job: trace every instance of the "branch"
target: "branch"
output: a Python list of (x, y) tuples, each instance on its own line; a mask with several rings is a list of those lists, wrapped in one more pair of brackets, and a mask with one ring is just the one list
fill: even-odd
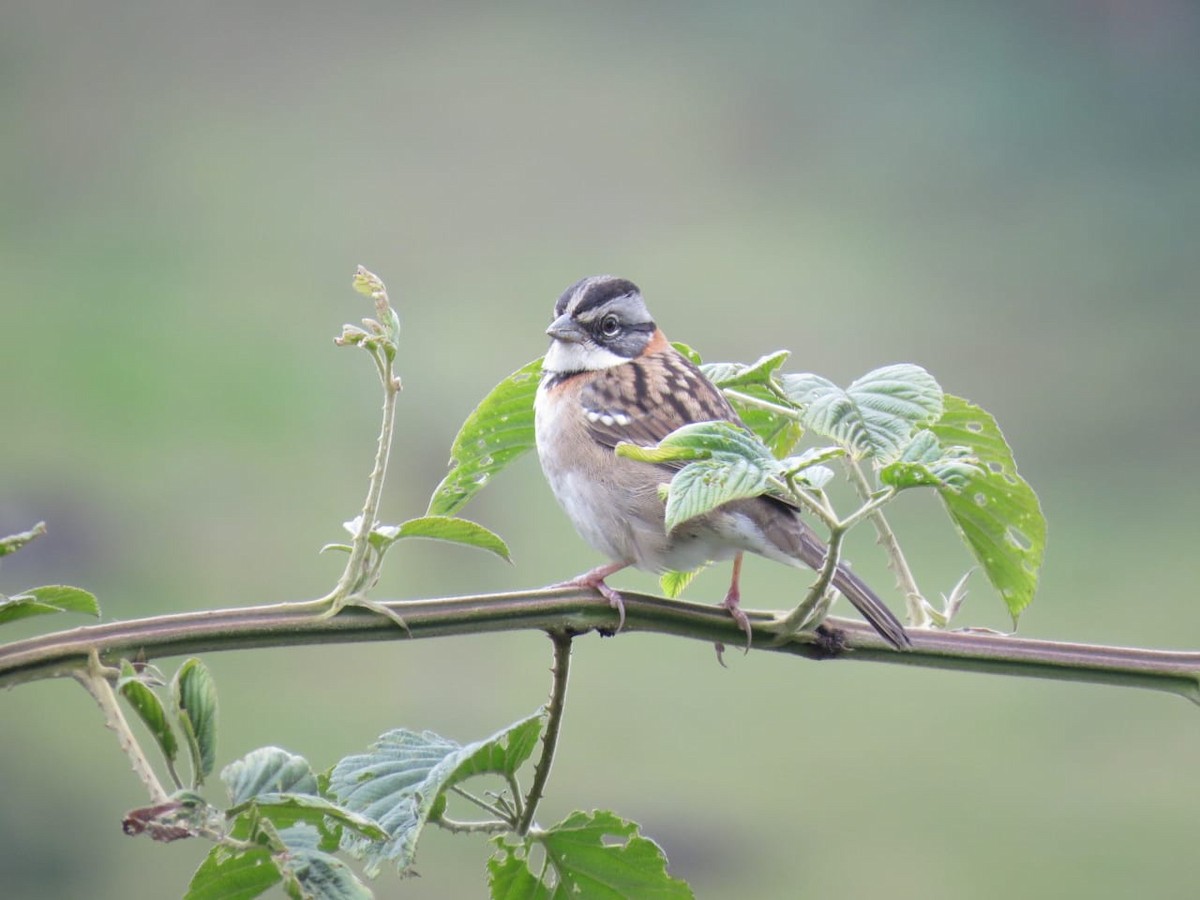
[(547, 722), (542, 741), (542, 753), (535, 767), (534, 778), (521, 815), (516, 827), (517, 834), (523, 836), (528, 833), (550, 774), (564, 713), (573, 635), (566, 631), (553, 631), (550, 635), (554, 650), (552, 691), (547, 706)]
[[(196, 612), (95, 625), (0, 645), (0, 687), (44, 678), (70, 676), (86, 667), (93, 648), (107, 664), (141, 653), (145, 659), (213, 651), (314, 644), (403, 640), (523, 630), (612, 633), (617, 616), (596, 592), (575, 588), (557, 588), (509, 593), (386, 603), (408, 623), (411, 636), (371, 611), (350, 606), (334, 618), (318, 618), (307, 604), (283, 604)], [(992, 634), (911, 629), (912, 649), (896, 652), (865, 623), (829, 617), (824, 625), (843, 632), (845, 651), (834, 654), (841, 659), (1145, 688), (1173, 692), (1200, 704), (1200, 652), (1164, 651), (1024, 639)], [(720, 607), (623, 592), (628, 623), (620, 635), (642, 631), (712, 642), (741, 643), (746, 638), (735, 621)], [(776, 645), (778, 613), (746, 610), (754, 631), (753, 650), (785, 653), (815, 659), (830, 659), (829, 640), (803, 631)]]

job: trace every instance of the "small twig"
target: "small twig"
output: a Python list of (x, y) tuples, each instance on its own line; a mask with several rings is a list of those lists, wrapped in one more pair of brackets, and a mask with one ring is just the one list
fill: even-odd
[(567, 631), (552, 631), (548, 633), (554, 648), (551, 695), (547, 707), (547, 719), (542, 741), (542, 753), (535, 767), (533, 781), (525, 801), (525, 808), (516, 828), (518, 834), (524, 836), (530, 829), (551, 770), (564, 712), (573, 636)]
[(778, 627), (781, 634), (785, 635), (810, 626), (813, 613), (826, 597), (840, 561), (841, 547), (846, 531), (846, 526), (839, 526), (832, 529), (827, 544), (826, 554), (817, 578), (802, 601), (789, 613), (781, 619)]
[(74, 672), (74, 676), (96, 701), (104, 715), (106, 726), (116, 734), (120, 746), (129, 758), (133, 771), (147, 789), (152, 804), (160, 804), (168, 802), (170, 798), (158, 779), (121, 709), (96, 650), (89, 652), (87, 666)]
[(484, 800), (467, 791), (460, 786), (456, 785), (449, 788), (452, 792), (493, 815), (508, 822), (508, 826), (511, 828), (515, 820), (504, 810), (495, 805), (491, 804)]
[(510, 831), (512, 827), (510, 822), (498, 820), (471, 821), (469, 822), (454, 820), (443, 815), (430, 821), (452, 833), (504, 833)]
[(513, 812), (513, 820), (520, 821), (523, 817), (523, 813), (524, 807), (521, 789), (518, 781), (514, 773), (505, 773), (505, 779), (508, 785), (512, 800)]
[(366, 598), (363, 594), (373, 586), (378, 577), (382, 559), (372, 560), (371, 534), (377, 523), (377, 516), (387, 470), (394, 431), (396, 404), (401, 384), (393, 369), (395, 330), (391, 324), (397, 321), (382, 280), (360, 266), (355, 278), (355, 288), (372, 296), (380, 321), (364, 320), (371, 333), (347, 327), (342, 338), (337, 339), (338, 344), (356, 344), (367, 350), (375, 364), (384, 392), (382, 419), (374, 465), (370, 475), (367, 494), (346, 565), (335, 587), (328, 595), (310, 603), (315, 607), (325, 607), (322, 616), (327, 617), (335, 616), (348, 604), (361, 606), (393, 620), (407, 631), (408, 626), (394, 610)]
[(729, 388), (722, 388), (723, 393), (729, 398), (736, 400), (745, 405), (754, 407), (774, 414), (792, 419), (798, 422), (802, 422), (802, 416), (797, 410)]
[[(897, 577), (901, 589), (905, 595), (909, 626), (915, 628), (926, 628), (933, 622), (927, 611), (927, 603), (917, 584), (893, 530), (880, 509), (876, 508), (870, 512), (869, 517), (876, 530), (879, 542), (887, 555), (890, 567)], [(870, 500), (872, 492), (870, 484), (857, 461), (850, 457), (845, 457), (845, 466), (851, 481), (864, 501)]]

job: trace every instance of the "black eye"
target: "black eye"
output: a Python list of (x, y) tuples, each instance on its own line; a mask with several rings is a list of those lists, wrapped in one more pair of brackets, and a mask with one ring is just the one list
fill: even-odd
[(606, 315), (599, 322), (600, 332), (603, 337), (611, 339), (617, 336), (621, 330), (621, 325), (619, 317), (611, 313)]

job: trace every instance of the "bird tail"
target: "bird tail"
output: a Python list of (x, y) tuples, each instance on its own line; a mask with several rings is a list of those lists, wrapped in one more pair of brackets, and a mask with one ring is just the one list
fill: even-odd
[[(834, 585), (853, 605), (882, 637), (898, 649), (911, 648), (911, 641), (900, 621), (866, 583), (856, 575), (844, 563), (840, 562), (832, 580)], [(814, 570), (819, 571), (824, 562), (827, 547), (809, 529), (804, 528), (799, 543), (800, 557)]]

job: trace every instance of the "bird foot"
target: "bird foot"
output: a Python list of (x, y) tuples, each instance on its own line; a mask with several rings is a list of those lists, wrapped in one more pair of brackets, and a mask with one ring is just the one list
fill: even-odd
[(605, 578), (624, 567), (624, 564), (611, 564), (599, 567), (568, 581), (566, 581), (552, 586), (556, 588), (563, 588), (572, 587), (593, 589), (599, 592), (618, 613), (618, 625), (616, 631), (623, 630), (626, 618), (625, 607), (623, 600), (619, 592), (606, 584)]
[(745, 653), (750, 650), (752, 639), (752, 629), (747, 615), (740, 607), (740, 591), (735, 587), (731, 587), (721, 605), (726, 609), (741, 629), (746, 635)]

